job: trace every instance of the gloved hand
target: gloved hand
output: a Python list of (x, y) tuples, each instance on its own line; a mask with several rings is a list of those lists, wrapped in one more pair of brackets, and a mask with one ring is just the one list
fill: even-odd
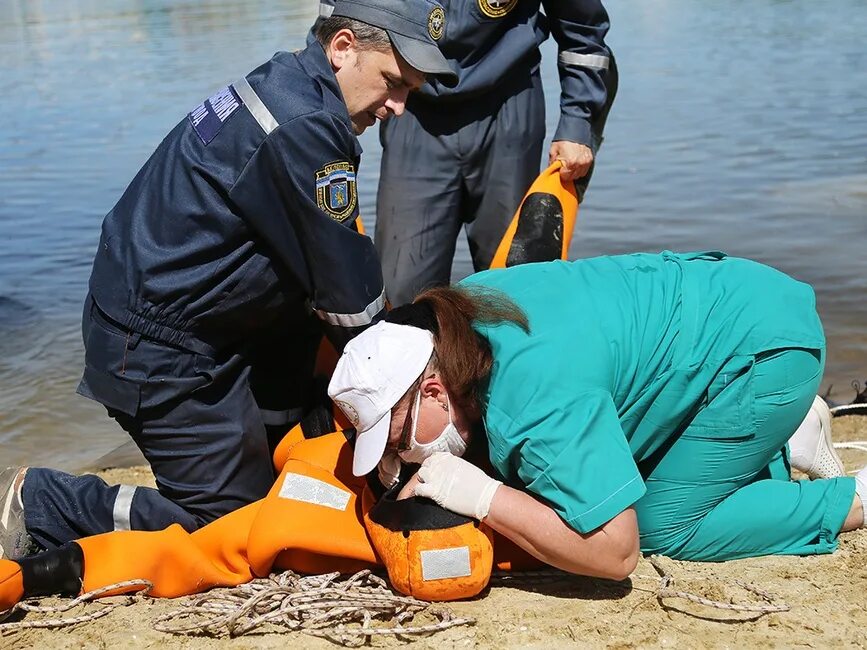
[(420, 482), (415, 489), (415, 495), (432, 499), (441, 506), (456, 513), (482, 520), (488, 515), (493, 496), (502, 483), (486, 475), (482, 470), (461, 458), (445, 452), (440, 452), (432, 455), (424, 461), (417, 475)]
[(378, 478), (384, 487), (389, 488), (398, 482), (402, 467), (402, 462), (398, 455), (394, 452), (386, 451), (377, 466), (378, 472)]

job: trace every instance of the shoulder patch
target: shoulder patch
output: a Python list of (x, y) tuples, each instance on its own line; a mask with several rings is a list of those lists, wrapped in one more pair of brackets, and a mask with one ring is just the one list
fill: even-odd
[(188, 117), (194, 129), (206, 146), (219, 132), (225, 122), (243, 102), (231, 86), (226, 86), (211, 96), (190, 113)]
[(331, 162), (316, 171), (315, 176), (316, 197), (319, 208), (332, 218), (341, 222), (352, 214), (356, 206), (357, 201), (356, 180), (356, 170), (350, 162), (345, 161)]
[(517, 4), (519, 0), (478, 0), (478, 4), (480, 9), (484, 15), (490, 18), (501, 18), (511, 12)]

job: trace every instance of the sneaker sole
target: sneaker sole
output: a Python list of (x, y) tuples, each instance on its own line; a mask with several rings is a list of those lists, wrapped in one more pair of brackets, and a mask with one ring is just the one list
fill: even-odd
[(827, 403), (817, 395), (811, 408), (815, 410), (820, 420), (822, 435), (814, 462), (807, 472), (810, 479), (827, 479), (845, 476), (845, 466), (834, 448), (831, 436), (831, 413)]

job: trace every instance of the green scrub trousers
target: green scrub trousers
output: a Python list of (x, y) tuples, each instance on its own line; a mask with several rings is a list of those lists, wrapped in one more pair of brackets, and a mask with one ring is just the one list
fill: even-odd
[(527, 490), (547, 502), (575, 531), (593, 531), (631, 505), (637, 510), (642, 551), (681, 559), (715, 561), (770, 554), (815, 554), (832, 552), (854, 497), (854, 478), (791, 482), (785, 444), (808, 412), (820, 384), (824, 363), (824, 339), (811, 288), (769, 267), (716, 252), (666, 253), (593, 258), (569, 263), (528, 264), (474, 275), (460, 283), (503, 291), (526, 312), (532, 329), (529, 335), (514, 326), (476, 326), (491, 345), (495, 361), (486, 395), (485, 423), (491, 463), (504, 482)]
[[(679, 438), (649, 459), (645, 495), (636, 503), (642, 552), (688, 560), (719, 561), (769, 554), (809, 555), (832, 552), (837, 546), (837, 536), (849, 512), (854, 496), (854, 478), (846, 477), (827, 480), (791, 481), (785, 443), (806, 415), (819, 387), (824, 361), (817, 350), (791, 348), (757, 354), (751, 370), (733, 381), (703, 409)], [(736, 426), (719, 430), (708, 425), (731, 413), (731, 401), (751, 398), (751, 407), (744, 409), (743, 436), (736, 435)]]

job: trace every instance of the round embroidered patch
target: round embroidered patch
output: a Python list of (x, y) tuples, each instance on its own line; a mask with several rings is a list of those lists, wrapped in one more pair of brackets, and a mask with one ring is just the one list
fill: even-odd
[(443, 9), (440, 7), (435, 7), (430, 13), (428, 21), (428, 26), (429, 34), (433, 40), (437, 41), (441, 38), (444, 32), (445, 22), (445, 17)]
[(484, 15), (490, 18), (501, 18), (511, 12), (517, 4), (518, 0), (478, 0), (478, 4), (480, 9)]

